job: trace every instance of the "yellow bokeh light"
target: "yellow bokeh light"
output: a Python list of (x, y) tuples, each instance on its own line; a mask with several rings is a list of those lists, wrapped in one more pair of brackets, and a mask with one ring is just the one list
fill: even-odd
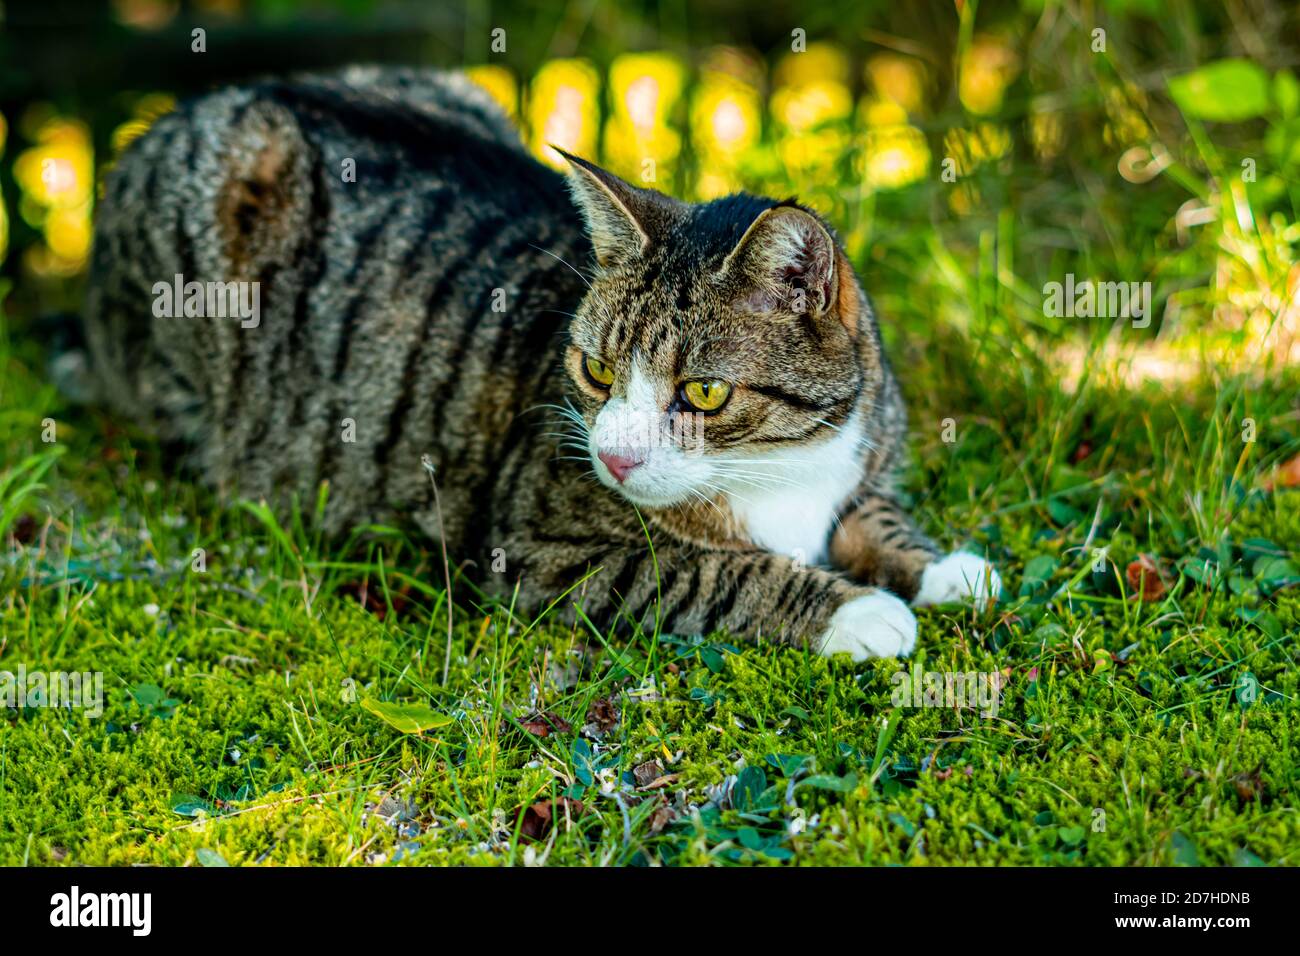
[(614, 171), (642, 185), (671, 190), (672, 167), (681, 150), (681, 135), (671, 124), (685, 87), (686, 70), (675, 57), (661, 53), (622, 54), (611, 64), (609, 77), (611, 102), (611, 112), (604, 129), (604, 154), (609, 165)]
[(896, 103), (908, 113), (915, 115), (922, 111), (924, 104), (924, 71), (920, 62), (914, 58), (893, 53), (873, 55), (866, 65), (865, 74), (879, 100)]
[(758, 87), (762, 77), (761, 67), (753, 58), (734, 48), (720, 47), (709, 52), (703, 60), (699, 79), (692, 91), (689, 115), (692, 145), (700, 164), (694, 189), (698, 198), (708, 200), (736, 191), (741, 185), (738, 167), (759, 143), (762, 132), (763, 103)]
[(1030, 142), (1035, 154), (1041, 161), (1048, 162), (1060, 154), (1065, 142), (1065, 129), (1060, 113), (1054, 110), (1036, 110), (1031, 113), (1028, 123), (1028, 130)]
[(50, 214), (46, 222), (44, 230), (46, 241), (51, 251), (61, 259), (73, 262), (83, 259), (89, 249), (91, 238), (91, 225), (89, 217), (79, 210), (63, 209), (54, 209)]
[(829, 44), (814, 43), (803, 52), (792, 52), (784, 56), (773, 72), (777, 85), (770, 102), (771, 113), (782, 133), (777, 139), (776, 149), (779, 159), (801, 189), (809, 188), (833, 172), (840, 159), (848, 153), (851, 141), (847, 120), (851, 117), (853, 103), (848, 84), (849, 69), (847, 56), (838, 48)]
[(564, 159), (549, 146), (554, 145), (585, 158), (594, 158), (597, 142), (599, 111), (598, 101), (599, 79), (595, 69), (588, 61), (580, 59), (561, 59), (547, 62), (533, 79), (529, 92), (527, 110), (527, 128), (532, 149), (539, 158), (555, 168), (565, 168)]
[(982, 35), (975, 37), (962, 58), (958, 89), (961, 102), (969, 112), (981, 115), (992, 114), (1000, 108), (1007, 87), (1019, 71), (1019, 57), (1005, 42), (995, 37)]
[(782, 87), (773, 94), (771, 105), (774, 116), (789, 129), (798, 132), (809, 130), (824, 123), (840, 121), (848, 118), (852, 109), (852, 97), (846, 85), (832, 81), (817, 81), (797, 87)]
[(860, 113), (867, 128), (859, 158), (859, 174), (872, 190), (899, 188), (926, 177), (930, 163), (930, 149), (921, 130), (908, 124), (906, 110), (894, 100), (876, 100), (863, 103)]
[(18, 154), (13, 167), (14, 177), (23, 193), (18, 206), (25, 220), (43, 231), (45, 245), (28, 250), (26, 262), (38, 275), (73, 275), (82, 268), (90, 247), (94, 157), (88, 128), (80, 121), (51, 116), (42, 121), (35, 131), (35, 145)]
[(93, 179), (93, 159), (88, 128), (77, 120), (53, 119), (42, 125), (37, 136), (37, 144), (19, 154), (14, 163), (14, 175), (23, 190), (45, 205), (63, 208), (80, 205), (89, 198)]
[(139, 99), (134, 106), (132, 118), (115, 128), (110, 138), (112, 155), (115, 159), (133, 142), (146, 132), (158, 118), (175, 109), (175, 97), (165, 93), (149, 93)]
[(956, 172), (962, 176), (972, 173), (977, 167), (986, 163), (996, 162), (1010, 155), (1012, 143), (1009, 131), (1004, 127), (991, 123), (981, 123), (970, 129), (951, 129), (944, 137), (944, 155), (954, 160)]
[(849, 76), (849, 63), (846, 53), (830, 43), (810, 43), (805, 51), (787, 53), (776, 66), (773, 77), (775, 85), (793, 87), (825, 83), (847, 87)]
[(489, 64), (469, 67), (464, 70), (467, 78), (484, 89), (510, 118), (516, 119), (518, 110), (518, 85), (514, 76), (509, 69), (502, 66)]

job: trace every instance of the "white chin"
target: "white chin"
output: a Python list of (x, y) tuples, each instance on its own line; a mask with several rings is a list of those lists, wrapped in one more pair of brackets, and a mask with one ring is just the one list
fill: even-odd
[(659, 508), (672, 506), (680, 503), (686, 499), (687, 495), (681, 494), (676, 496), (641, 493), (620, 485), (616, 490), (626, 499), (640, 507), (654, 507)]
[(642, 488), (636, 486), (635, 480), (630, 483), (619, 483), (602, 463), (597, 462), (595, 468), (596, 474), (601, 483), (638, 507), (655, 508), (669, 507), (682, 503), (690, 497), (689, 492), (683, 489)]

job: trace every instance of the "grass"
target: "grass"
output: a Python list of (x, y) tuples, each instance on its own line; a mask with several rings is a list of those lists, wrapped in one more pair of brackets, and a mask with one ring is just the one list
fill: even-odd
[[(894, 660), (856, 666), (790, 648), (559, 625), (553, 613), (529, 621), (478, 600), (470, 582), (458, 578), (449, 674), (445, 682), (446, 602), (440, 554), (396, 528), (367, 528), (346, 542), (325, 542), (313, 529), (314, 508), (285, 526), (258, 505), (221, 505), (186, 477), (165, 476), (155, 446), (98, 414), (66, 408), (34, 369), (40, 354), (5, 337), (1, 343), (5, 545), (0, 583), (0, 666), (104, 673), (104, 715), (35, 706), (0, 714), (0, 863), (564, 864), (707, 863), (1290, 864), (1300, 851), (1296, 787), (1299, 493), (1262, 491), (1257, 478), (1298, 448), (1294, 379), (1205, 381), (1127, 391), (1089, 380), (1070, 392), (1031, 362), (1016, 377), (996, 373), (997, 350), (955, 340), (904, 366), (914, 403), (916, 461), (908, 482), (921, 521), (946, 543), (988, 549), (1005, 576), (1004, 599), (990, 612), (951, 608), (921, 612), (920, 671), (1001, 673), (1005, 679), (996, 717), (958, 708), (893, 706)], [(1167, 589), (1152, 600), (1135, 594), (1125, 568), (1142, 553), (1158, 563)], [(1240, 441), (1243, 408), (1267, 426), (1253, 445)], [(974, 393), (926, 389), (942, 376)], [(40, 441), (44, 418), (57, 421), (56, 443)], [(955, 441), (943, 441), (941, 420), (958, 417)], [(426, 730), (407, 734), (392, 725), (404, 716)]]

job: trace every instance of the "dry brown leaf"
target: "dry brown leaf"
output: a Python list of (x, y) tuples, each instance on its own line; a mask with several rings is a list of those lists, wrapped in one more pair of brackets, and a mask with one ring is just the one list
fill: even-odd
[(661, 796), (661, 802), (650, 817), (650, 831), (653, 835), (659, 833), (677, 818), (677, 812), (669, 803), (666, 797)]
[(520, 721), (520, 726), (527, 732), (539, 737), (546, 737), (553, 733), (567, 733), (571, 731), (571, 725), (562, 718), (548, 712), (540, 712)]
[(1143, 601), (1149, 602), (1158, 599), (1164, 595), (1167, 589), (1158, 566), (1150, 556), (1143, 554), (1129, 564), (1126, 569), (1126, 578), (1135, 598), (1140, 596)]
[(520, 833), (523, 838), (533, 841), (543, 840), (551, 830), (556, 818), (563, 818), (566, 814), (571, 818), (576, 818), (586, 812), (582, 802), (563, 795), (554, 801), (544, 800), (536, 802), (523, 810), (521, 816)]
[(664, 768), (658, 759), (653, 759), (639, 765), (633, 769), (634, 780), (639, 788), (647, 787), (654, 781), (664, 775)]
[(680, 777), (680, 773), (670, 773), (655, 778), (641, 788), (647, 790), (653, 790), (665, 788), (677, 782)]
[(1272, 474), (1261, 482), (1263, 489), (1271, 492), (1281, 488), (1293, 488), (1300, 487), (1300, 453), (1275, 468)]
[(602, 734), (609, 733), (617, 727), (619, 716), (617, 707), (612, 696), (599, 698), (592, 702), (587, 714), (587, 722), (594, 725), (597, 731)]

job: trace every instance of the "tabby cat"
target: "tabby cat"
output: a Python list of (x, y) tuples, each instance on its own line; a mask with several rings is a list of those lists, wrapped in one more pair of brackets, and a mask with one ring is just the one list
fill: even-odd
[[(942, 558), (897, 502), (892, 475), (904, 451), (905, 413), (869, 303), (828, 225), (802, 205), (743, 194), (693, 205), (629, 184), (575, 156), (568, 180), (533, 159), (492, 100), (460, 76), (416, 70), (354, 68), (337, 75), (264, 81), (199, 97), (164, 117), (126, 152), (108, 178), (98, 215), (86, 325), (96, 383), (103, 399), (191, 449), (194, 468), (221, 491), (285, 503), (292, 493), (307, 501), (328, 481), (327, 527), (332, 533), (375, 521), (412, 520), (491, 587), (536, 611), (580, 581), (567, 600), (598, 622), (628, 621), (678, 634), (726, 631), (864, 657), (906, 654), (916, 641), (915, 605), (997, 595), (998, 575), (982, 558), (960, 552)], [(213, 315), (211, 286), (220, 302), (229, 289), (256, 289), (254, 319)], [(441, 497), (436, 506), (424, 455), (431, 461)]]

